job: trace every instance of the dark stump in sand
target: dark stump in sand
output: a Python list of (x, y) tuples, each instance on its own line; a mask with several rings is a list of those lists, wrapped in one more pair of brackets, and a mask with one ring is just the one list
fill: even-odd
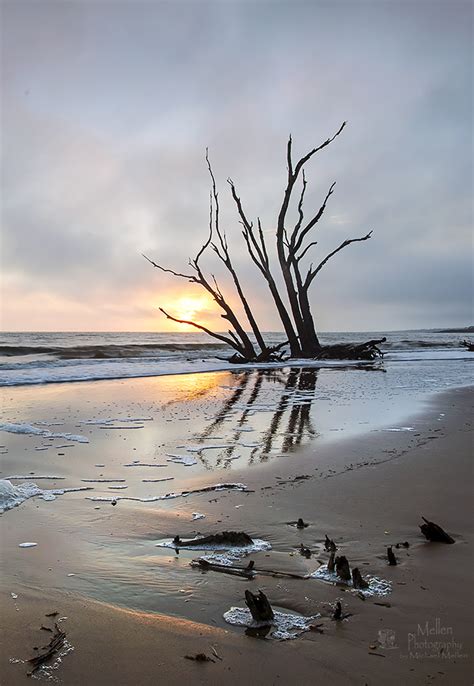
[(333, 551), (331, 551), (329, 559), (327, 566), (327, 568), (330, 573), (334, 573), (335, 569), (335, 552)]
[(351, 580), (351, 576), (349, 564), (348, 559), (344, 556), (338, 556), (335, 560), (335, 570), (337, 575), (343, 580), (347, 582)]
[(420, 528), (425, 537), (430, 541), (435, 542), (440, 542), (449, 544), (453, 544), (455, 542), (453, 538), (448, 534), (438, 525), (433, 522), (428, 521), (426, 518), (422, 517), (424, 524), (420, 525)]
[(336, 604), (333, 615), (333, 619), (337, 621), (341, 620), (342, 618), (342, 607), (340, 602), (338, 601)]
[(333, 540), (329, 538), (326, 533), (325, 538), (325, 550), (329, 552), (336, 551), (337, 547)]
[(245, 602), (251, 613), (254, 620), (261, 622), (271, 622), (274, 618), (274, 614), (271, 606), (265, 594), (260, 590), (257, 595), (246, 589), (245, 594)]
[(352, 579), (354, 588), (359, 589), (367, 589), (369, 586), (368, 582), (364, 580), (358, 568), (354, 568), (352, 571)]
[(397, 564), (397, 560), (395, 554), (393, 553), (392, 546), (387, 547), (387, 554), (388, 562), (390, 566), (396, 566)]

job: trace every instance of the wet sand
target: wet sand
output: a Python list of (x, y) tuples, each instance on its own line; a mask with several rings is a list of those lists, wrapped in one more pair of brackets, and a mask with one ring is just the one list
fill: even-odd
[[(380, 428), (367, 434), (321, 443), (311, 442), (281, 459), (231, 469), (231, 481), (243, 481), (252, 493), (222, 492), (148, 504), (122, 501), (116, 506), (92, 503), (84, 512), (84, 494), (67, 494), (51, 504), (32, 499), (2, 517), (2, 684), (26, 684), (27, 665), (8, 661), (31, 656), (33, 645), (43, 645), (50, 637), (38, 629), (48, 611), (59, 610), (74, 651), (65, 656), (56, 674), (63, 684), (183, 683), (242, 683), (248, 679), (259, 684), (277, 684), (288, 678), (299, 684), (315, 684), (320, 677), (341, 684), (443, 683), (464, 684), (472, 682), (472, 593), (470, 589), (473, 533), (470, 501), (472, 490), (472, 390), (460, 389), (435, 396), (418, 415), (406, 420), (412, 431), (392, 432)], [(321, 544), (327, 532), (354, 566), (392, 582), (391, 595), (365, 599), (316, 579), (298, 580), (260, 576), (250, 581), (210, 572), (204, 574), (189, 567), (190, 554), (176, 555), (156, 548), (156, 540), (178, 533), (183, 536), (238, 528), (272, 543), (272, 552), (253, 555), (257, 566), (304, 572), (314, 571), (327, 557)], [(263, 589), (276, 607), (308, 615), (321, 614), (324, 633), (309, 632), (290, 642), (263, 641), (245, 636), (243, 628), (227, 626), (221, 616), (232, 605), (243, 605), (244, 588)], [(421, 514), (439, 523), (457, 539), (453, 546), (426, 543), (418, 530)], [(400, 564), (389, 568), (384, 559), (386, 545), (408, 540), (410, 548), (396, 551)], [(330, 620), (331, 608), (338, 599), (352, 616), (342, 623)], [(218, 480), (215, 473), (202, 472), (185, 480), (194, 487)], [(203, 651), (215, 659), (214, 663), (198, 664), (183, 657)], [(296, 550), (301, 541), (317, 552), (310, 560), (303, 559)], [(301, 516), (311, 525), (301, 532), (286, 523)], [(19, 550), (18, 541), (38, 541), (37, 549)], [(125, 587), (124, 577), (133, 563), (137, 577)], [(205, 512), (207, 518), (191, 523), (193, 511)], [(435, 647), (422, 644), (426, 640), (439, 643)], [(221, 660), (209, 648), (213, 645)]]

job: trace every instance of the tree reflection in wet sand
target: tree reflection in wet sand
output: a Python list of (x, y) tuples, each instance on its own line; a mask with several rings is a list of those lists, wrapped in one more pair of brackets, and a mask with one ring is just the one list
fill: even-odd
[[(237, 382), (229, 397), (222, 405), (215, 417), (205, 429), (196, 436), (197, 442), (203, 444), (203, 451), (195, 454), (206, 468), (228, 468), (233, 460), (243, 457), (241, 453), (250, 449), (248, 464), (267, 461), (273, 456), (284, 454), (318, 434), (311, 422), (311, 408), (315, 393), (318, 370), (307, 368), (289, 368), (287, 369), (265, 369), (234, 372)], [(264, 428), (259, 431), (246, 432), (248, 419), (257, 415), (268, 419)], [(212, 439), (217, 441), (224, 439), (226, 447), (212, 451), (212, 459), (209, 458), (209, 451), (204, 451), (204, 443)], [(232, 428), (227, 427), (232, 420)], [(224, 435), (217, 435), (220, 431)], [(244, 440), (247, 435), (249, 440)]]

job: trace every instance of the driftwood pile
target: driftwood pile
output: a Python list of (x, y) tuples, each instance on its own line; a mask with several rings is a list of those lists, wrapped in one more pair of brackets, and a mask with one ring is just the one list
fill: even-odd
[(382, 343), (386, 342), (386, 337), (382, 337), (384, 338), (371, 340), (360, 344), (340, 344), (329, 346), (323, 346), (320, 352), (316, 355), (315, 359), (322, 360), (326, 359), (343, 360), (373, 360), (377, 358), (382, 358), (384, 354), (378, 346)]
[[(30, 676), (34, 675), (36, 671), (57, 654), (58, 651), (63, 647), (66, 640), (66, 634), (55, 621), (53, 636), (47, 645), (43, 647), (39, 653), (26, 661), (33, 666), (31, 670), (27, 675)], [(49, 631), (53, 631), (45, 627), (40, 627)]]
[[(384, 338), (371, 340), (361, 343), (339, 344), (322, 346), (316, 355), (309, 359), (320, 360), (374, 360), (378, 358), (382, 358), (384, 354), (378, 346), (387, 341), (386, 337), (382, 337)], [(224, 359), (233, 364), (278, 362), (285, 361), (292, 359), (285, 352), (281, 352), (281, 348), (285, 347), (289, 343), (286, 342), (270, 348), (265, 349), (263, 352), (252, 357), (245, 357), (241, 354), (235, 353), (229, 358)]]
[[(242, 577), (251, 580), (258, 574), (300, 579), (308, 579), (307, 575), (301, 575), (269, 569), (256, 569), (254, 561), (250, 560), (247, 565), (228, 565), (199, 558), (192, 560), (191, 565), (205, 571), (214, 571)], [(336, 555), (337, 545), (326, 533), (323, 547), (329, 554), (327, 570), (335, 574), (346, 584), (352, 581), (353, 589), (365, 590), (370, 585), (363, 577), (358, 567), (351, 568), (346, 555)], [(253, 544), (252, 538), (244, 532), (226, 531), (195, 539), (183, 540), (178, 535), (173, 539), (176, 546), (192, 546), (245, 547)], [(245, 602), (254, 620), (261, 623), (270, 625), (274, 618), (274, 612), (266, 595), (260, 589), (257, 595), (246, 589), (245, 594)], [(454, 539), (438, 525), (422, 517), (424, 522), (420, 528), (425, 537), (432, 542), (454, 543)], [(398, 563), (392, 548), (409, 548), (408, 540), (387, 547), (386, 552), (388, 564), (395, 567)], [(64, 635), (55, 624), (57, 632), (46, 649), (54, 652), (55, 646), (64, 644)], [(331, 618), (338, 621), (351, 615), (343, 613), (341, 603), (337, 601)], [(53, 653), (47, 652), (32, 659), (40, 665)], [(312, 555), (311, 550), (301, 543), (299, 549), (301, 554), (308, 558)], [(296, 522), (300, 530), (307, 526), (301, 518)], [(189, 659), (201, 660), (200, 656), (189, 656)], [(389, 607), (387, 603), (375, 603)]]

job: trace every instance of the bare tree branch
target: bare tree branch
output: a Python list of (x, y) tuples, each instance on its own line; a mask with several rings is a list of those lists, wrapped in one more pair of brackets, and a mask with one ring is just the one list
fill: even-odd
[(314, 242), (309, 243), (297, 257), (295, 257), (295, 261), (298, 263), (304, 256), (309, 250), (312, 247), (318, 244), (318, 242), (316, 241), (312, 241)]
[(353, 239), (347, 239), (334, 250), (325, 257), (318, 265), (315, 269), (310, 268), (307, 275), (303, 286), (307, 290), (315, 277), (319, 272), (332, 257), (340, 251), (349, 245), (356, 242), (361, 242), (370, 239), (373, 232), (371, 230), (368, 234), (362, 237)]
[(252, 259), (266, 280), (274, 301), (287, 336), (289, 341), (292, 356), (297, 357), (300, 351), (300, 346), (289, 315), (271, 271), (263, 231), (259, 221), (259, 237), (261, 245), (258, 242), (254, 234), (253, 225), (247, 218), (243, 209), (241, 201), (236, 191), (233, 181), (229, 177), (228, 182), (231, 188), (232, 196), (236, 204), (243, 228), (243, 235), (247, 245), (248, 251)]
[(191, 282), (197, 282), (197, 278), (193, 275), (185, 274), (180, 273), (168, 268), (164, 268), (164, 267), (158, 264), (142, 253), (142, 256), (156, 268), (166, 273), (170, 273), (175, 276), (186, 279)]
[(259, 223), (259, 234), (261, 246), (256, 239), (253, 228), (253, 223), (248, 220), (242, 206), (241, 200), (236, 191), (235, 186), (232, 180), (228, 178), (228, 182), (231, 188), (232, 196), (236, 204), (239, 216), (241, 217), (241, 223), (244, 229), (243, 234), (248, 246), (252, 245), (259, 260), (253, 254), (252, 258), (264, 275), (268, 272), (268, 268), (269, 266), (263, 231), (261, 231), (261, 225)]
[(333, 192), (336, 182), (333, 182), (330, 187), (319, 210), (316, 214), (305, 226), (298, 235), (299, 227), (292, 233), (292, 245), (290, 250), (295, 256), (302, 246), (304, 239), (308, 233), (320, 220), (325, 210), (328, 201)]
[[(219, 201), (215, 178), (209, 158), (208, 151), (206, 148), (206, 160), (212, 184), (212, 190), (211, 203), (213, 196), (215, 208), (215, 212), (214, 227), (220, 243), (220, 248), (213, 242), (212, 247), (218, 257), (223, 263), (231, 275), (236, 289), (245, 312), (248, 321), (259, 346), (262, 351), (266, 350), (266, 345), (257, 323), (248, 302), (241, 285), (239, 278), (231, 260), (226, 235), (221, 231), (219, 221), (220, 210), (219, 205)], [(251, 343), (247, 336), (246, 345), (250, 347)]]
[(288, 174), (288, 178), (291, 178), (293, 176), (292, 155), (292, 137), (290, 133), (287, 145), (287, 162)]
[(301, 227), (304, 218), (303, 207), (304, 198), (307, 184), (305, 173), (303, 168), (302, 175), (302, 188), (298, 205), (298, 213), (299, 217), (297, 223), (294, 228), (292, 235), (296, 238)]
[(201, 330), (210, 336), (222, 341), (230, 346), (236, 350), (240, 353), (242, 352), (242, 346), (235, 341), (239, 340), (232, 334), (234, 341), (221, 334), (212, 331), (206, 327), (192, 321), (186, 320), (182, 320), (175, 317), (166, 312), (162, 307), (157, 308), (165, 315), (167, 319), (171, 320), (177, 323), (189, 325)]
[(345, 120), (338, 130), (333, 136), (329, 138), (320, 145), (312, 150), (299, 160), (295, 168), (294, 176), (297, 177), (303, 166), (312, 156), (327, 146), (337, 138), (346, 126), (347, 122)]

